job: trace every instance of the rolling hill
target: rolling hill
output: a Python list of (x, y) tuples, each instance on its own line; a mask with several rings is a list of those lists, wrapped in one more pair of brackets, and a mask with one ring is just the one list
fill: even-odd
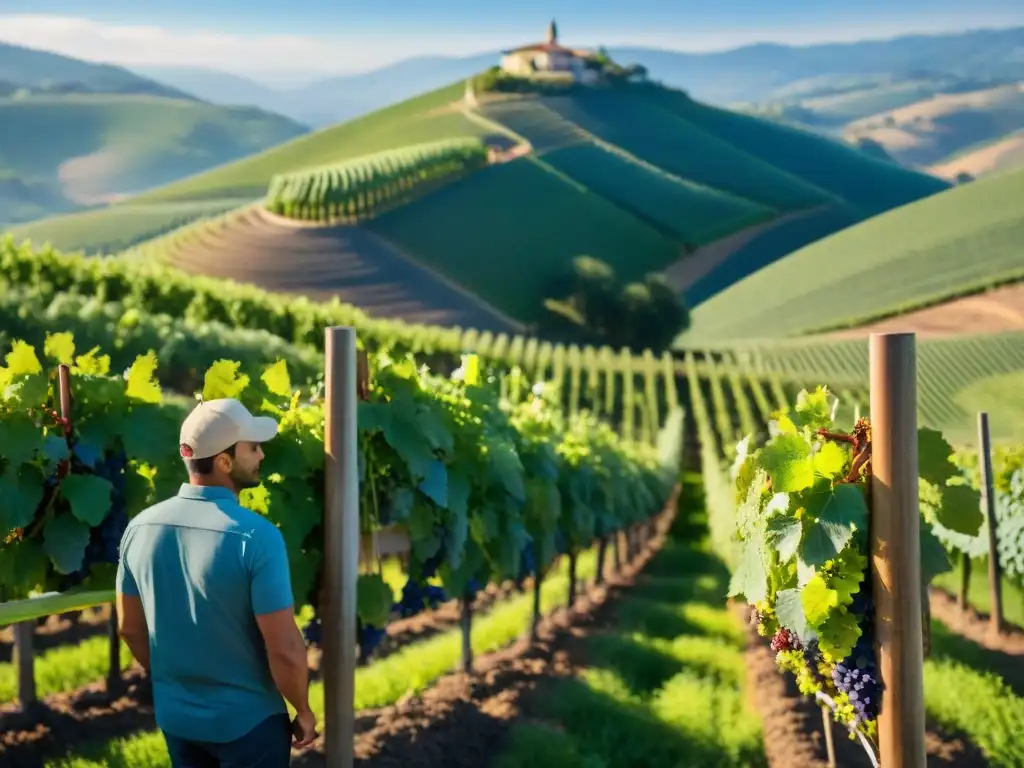
[(843, 132), (848, 140), (869, 139), (878, 143), (895, 159), (907, 165), (924, 167), (938, 164), (947, 158), (970, 147), (999, 140), (1008, 134), (1024, 129), (1024, 81), (978, 90), (953, 93), (941, 93), (851, 122)]
[(0, 93), (0, 176), (0, 224), (37, 219), (44, 215), (104, 204), (244, 156), (307, 132), (306, 128), (286, 118), (247, 107), (226, 107), (210, 104), (117, 67), (100, 66), (14, 46), (0, 45), (0, 83), (8, 84)]
[[(480, 93), (473, 107), (463, 102), (464, 83), (458, 83), (135, 197), (124, 204), (158, 210), (160, 206), (213, 205), (231, 199), (261, 200), (274, 175), (318, 169), (367, 154), (444, 138), (477, 137), (501, 155), (501, 160), (357, 223), (325, 220), (324, 225), (362, 228), (421, 268), (448, 280), (521, 324), (537, 323), (547, 315), (542, 303), (577, 255), (591, 255), (607, 261), (624, 281), (638, 280), (650, 271), (678, 274), (675, 265), (706, 261), (674, 285), (692, 301), (700, 300), (799, 247), (882, 211), (945, 190), (948, 183), (870, 157), (837, 141), (693, 101), (684, 94), (652, 84), (525, 94)], [(162, 258), (198, 271), (227, 268), (240, 278), (254, 234), (219, 225), (216, 237), (202, 235), (202, 223), (161, 239)], [(386, 311), (366, 294), (332, 279), (332, 289), (373, 313)], [(116, 232), (118, 209), (94, 214), (88, 227)], [(368, 239), (352, 234), (339, 246), (338, 259)], [(715, 248), (715, 244), (752, 230), (751, 236), (733, 248)], [(319, 290), (318, 269), (309, 269), (308, 289)], [(103, 239), (80, 227), (77, 233), (94, 243)], [(286, 234), (274, 235), (275, 247), (285, 251)], [(49, 237), (42, 223), (34, 225), (34, 237)], [(251, 278), (273, 284), (265, 269)], [(325, 264), (332, 256), (326, 247), (320, 251)], [(417, 316), (430, 308), (407, 308)], [(138, 252), (157, 253), (144, 244)], [(404, 308), (394, 316), (411, 318)]]
[[(960, 296), (1000, 283), (1024, 279), (1021, 245), (1024, 239), (1024, 170), (972, 182), (877, 216), (807, 246), (718, 293), (693, 311), (693, 327), (679, 337), (678, 345), (690, 346), (743, 338), (792, 336), (830, 328), (853, 327), (881, 317), (900, 315), (912, 309)], [(1012, 318), (1004, 328), (1017, 328)], [(903, 326), (898, 319), (888, 329)]]

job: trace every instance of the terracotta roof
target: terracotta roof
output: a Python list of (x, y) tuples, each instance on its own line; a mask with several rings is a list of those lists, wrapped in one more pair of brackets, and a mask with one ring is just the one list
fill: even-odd
[(523, 52), (558, 52), (582, 58), (589, 58), (593, 55), (588, 51), (579, 50), (568, 48), (557, 43), (541, 42), (527, 45), (512, 49), (501, 51), (504, 55)]

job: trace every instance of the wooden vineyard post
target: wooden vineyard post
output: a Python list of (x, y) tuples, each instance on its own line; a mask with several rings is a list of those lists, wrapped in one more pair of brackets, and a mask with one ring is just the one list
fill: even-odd
[(34, 676), (34, 650), (33, 643), (34, 639), (35, 621), (31, 620), (18, 623), (13, 626), (14, 638), (14, 664), (17, 670), (18, 692), (18, 698), (21, 709), (25, 711), (37, 702), (37, 694)]
[(918, 482), (918, 456), (915, 335), (911, 333), (872, 334), (870, 340), (870, 396), (872, 463), (871, 498), (871, 565), (876, 615), (875, 629), (878, 666), (884, 690), (879, 718), (879, 760), (881, 768), (926, 768), (925, 719), (923, 700), (923, 643)]
[(981, 478), (981, 500), (988, 527), (989, 563), (989, 584), (991, 608), (990, 619), (990, 631), (997, 635), (1003, 631), (1003, 614), (1001, 580), (1001, 571), (998, 557), (997, 524), (995, 510), (995, 498), (988, 414), (982, 411), (978, 416), (979, 443)]
[(330, 327), (325, 330), (325, 496), (324, 525), (324, 603), (321, 607), (323, 622), (323, 672), (325, 705), (324, 724), (326, 764), (338, 768), (351, 768), (354, 763), (354, 699), (356, 656), (356, 588), (358, 576), (360, 549), (357, 422), (357, 360), (356, 331), (350, 327)]
[(617, 530), (613, 535), (613, 565), (615, 573), (620, 574), (622, 566), (621, 541), (621, 530)]
[(543, 573), (539, 563), (535, 573), (533, 588), (533, 600), (530, 630), (530, 646), (534, 647), (538, 640), (538, 631), (541, 614), (541, 593), (543, 581)]
[(600, 585), (604, 583), (604, 569), (606, 558), (608, 540), (608, 536), (602, 536), (599, 540), (597, 556), (595, 584)]
[(462, 649), (462, 670), (467, 675), (472, 675), (473, 671), (473, 654), (471, 640), (473, 609), (473, 599), (463, 596), (460, 600), (461, 613), (460, 618)]

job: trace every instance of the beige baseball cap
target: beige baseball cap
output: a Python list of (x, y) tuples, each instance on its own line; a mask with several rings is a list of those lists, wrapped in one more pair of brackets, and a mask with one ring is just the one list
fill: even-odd
[(241, 441), (262, 443), (271, 440), (277, 433), (279, 424), (271, 417), (253, 416), (243, 404), (235, 399), (225, 398), (201, 402), (188, 416), (182, 424), (179, 449), (181, 457), (199, 459), (214, 456), (226, 450), (231, 446)]

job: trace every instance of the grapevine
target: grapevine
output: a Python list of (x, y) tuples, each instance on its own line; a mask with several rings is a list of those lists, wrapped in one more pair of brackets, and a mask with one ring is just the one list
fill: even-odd
[[(513, 404), (501, 398), (495, 377), (485, 375), (472, 355), (452, 377), (433, 375), (411, 357), (377, 352), (368, 361), (373, 374), (358, 405), (360, 527), (365, 535), (394, 524), (407, 530), (411, 544), (409, 578), (398, 601), (376, 565), (368, 565), (356, 584), (360, 659), (370, 658), (393, 618), (429, 609), (450, 596), (470, 599), (489, 581), (520, 578), (529, 551), (536, 567), (551, 561), (557, 552), (559, 535), (578, 548), (594, 535), (596, 520), (609, 530), (655, 514), (669, 491), (671, 474), (663, 471), (652, 448), (620, 441), (608, 427), (585, 413), (566, 417), (543, 388)], [(80, 354), (70, 333), (48, 335), (41, 360), (34, 347), (15, 340), (0, 371), (0, 552), (0, 600), (20, 599), (35, 592), (112, 585), (120, 536), (126, 521), (150, 504), (175, 494), (186, 477), (177, 449), (177, 432), (192, 403), (164, 393), (155, 377), (159, 362), (155, 353), (139, 356), (121, 376), (111, 373), (109, 358), (96, 349)], [(237, 397), (253, 412), (273, 415), (281, 424), (276, 438), (265, 444), (261, 486), (241, 492), (242, 503), (279, 526), (288, 552), (297, 612), (306, 604), (318, 609), (323, 551), (324, 466), (324, 406), (322, 393), (294, 387), (283, 359), (250, 378), (235, 361), (219, 360), (202, 376), (201, 398)], [(69, 364), (76, 404), (73, 424), (54, 418), (57, 364)], [(304, 629), (309, 643), (321, 643), (320, 611)]]
[[(852, 737), (875, 738), (884, 685), (877, 666), (871, 577), (868, 571), (871, 464), (871, 420), (859, 418), (849, 433), (834, 424), (837, 403), (825, 387), (800, 392), (794, 408), (775, 413), (764, 445), (755, 446), (752, 434), (739, 442), (733, 473), (737, 511), (734, 534), (741, 551), (730, 585), (730, 596), (743, 596), (752, 606), (751, 621), (761, 636), (770, 638), (779, 668), (794, 674), (801, 693), (832, 702), (835, 719), (849, 728)], [(938, 432), (923, 428), (919, 432), (922, 579), (925, 584), (951, 566), (934, 529), (977, 535), (981, 526), (979, 499), (952, 461), (953, 449)]]

